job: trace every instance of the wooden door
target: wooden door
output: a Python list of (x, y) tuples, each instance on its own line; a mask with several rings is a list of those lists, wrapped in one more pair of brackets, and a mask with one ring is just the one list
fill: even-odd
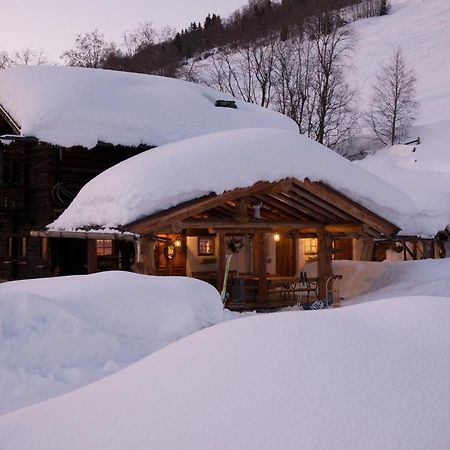
[(334, 240), (333, 245), (333, 260), (353, 260), (353, 240), (350, 238), (346, 238), (344, 239), (338, 239)]
[(276, 274), (284, 276), (294, 276), (296, 272), (295, 240), (291, 238), (288, 238), (280, 234), (280, 240), (276, 244)]
[[(168, 234), (164, 235), (157, 235), (160, 239), (156, 241), (155, 256), (156, 275), (185, 276), (186, 274), (186, 238), (181, 236), (181, 247), (169, 248), (170, 243), (174, 243), (177, 237), (176, 235)], [(175, 254), (170, 254), (174, 249)]]

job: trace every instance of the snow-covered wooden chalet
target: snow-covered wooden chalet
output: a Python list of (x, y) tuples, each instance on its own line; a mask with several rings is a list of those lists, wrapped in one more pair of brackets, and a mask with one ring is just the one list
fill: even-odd
[(226, 255), (232, 253), (229, 293), (231, 305), (242, 309), (294, 303), (297, 298), (295, 288), (280, 291), (279, 286), (293, 283), (308, 261), (316, 259), (319, 297), (325, 297), (332, 270), (332, 258), (370, 259), (374, 239), (394, 237), (399, 231), (401, 218), (414, 209), (412, 200), (396, 188), (362, 169), (332, 151), (294, 131), (263, 128), (246, 128), (215, 133), (180, 141), (150, 150), (121, 163), (98, 176), (84, 187), (66, 211), (44, 231), (35, 233), (39, 236), (55, 239), (83, 238), (87, 241), (87, 266), (89, 272), (95, 272), (104, 265), (104, 250), (117, 261), (115, 268), (124, 267), (146, 274), (195, 276), (222, 287), (226, 266)]

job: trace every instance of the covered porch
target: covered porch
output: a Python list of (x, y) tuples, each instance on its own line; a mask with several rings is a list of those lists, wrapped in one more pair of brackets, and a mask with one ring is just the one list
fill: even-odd
[[(225, 287), (228, 307), (234, 309), (261, 309), (292, 305), (313, 297), (326, 299), (332, 287), (333, 280), (332, 261), (343, 249), (342, 243), (357, 240), (359, 244), (359, 259), (371, 253), (373, 240), (385, 236), (394, 236), (398, 231), (397, 227), (323, 183), (288, 178), (277, 182), (260, 181), (248, 187), (231, 190), (220, 195), (212, 194), (193, 200), (129, 224), (124, 227), (127, 231), (139, 236), (135, 243), (135, 261), (134, 270), (142, 274), (183, 275), (196, 277), (214, 284), (220, 292)], [(317, 263), (317, 271), (305, 281), (299, 277), (304, 270), (305, 261), (300, 250), (309, 242), (314, 242), (315, 249), (313, 258)], [(231, 265), (227, 269), (227, 258), (231, 254)]]

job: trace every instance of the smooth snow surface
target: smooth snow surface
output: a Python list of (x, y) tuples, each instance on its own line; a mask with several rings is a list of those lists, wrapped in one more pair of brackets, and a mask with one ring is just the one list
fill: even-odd
[(450, 324), (450, 298), (422, 297), (404, 297), (333, 310), (268, 314), (227, 322), (187, 337), (112, 376), (70, 394), (0, 417), (0, 447), (10, 450), (79, 450), (83, 449), (112, 450), (184, 449), (189, 450), (340, 449), (445, 449), (450, 447), (449, 409), (450, 387), (450, 347), (448, 343)]
[[(381, 66), (389, 61), (397, 47), (401, 49), (408, 65), (415, 70), (417, 78), (417, 99), (420, 105), (417, 121), (410, 134), (411, 140), (420, 136), (422, 144), (416, 145), (387, 147), (356, 163), (400, 188), (414, 199), (417, 205), (417, 214), (429, 217), (429, 226), (430, 230), (442, 224), (450, 224), (450, 153), (449, 149), (450, 133), (450, 2), (446, 0), (391, 0), (392, 8), (389, 15), (355, 22), (352, 26), (356, 29), (358, 36), (358, 47), (353, 59), (354, 67), (348, 79), (352, 85), (359, 88), (361, 109), (367, 109), (375, 80)], [(369, 152), (375, 148), (366, 148)], [(427, 234), (425, 228), (421, 234)]]
[(116, 227), (213, 192), (219, 194), (238, 187), (250, 186), (259, 181), (278, 181), (288, 177), (325, 182), (333, 188), (396, 224), (406, 232), (426, 228), (427, 218), (415, 217), (415, 205), (409, 197), (388, 183), (358, 167), (329, 149), (295, 132), (272, 129), (244, 129), (216, 133), (186, 140), (152, 149), (120, 163), (94, 178), (84, 187), (66, 210), (49, 228), (55, 230), (70, 230), (89, 226)]
[[(416, 261), (394, 261), (374, 262), (352, 261), (333, 261), (333, 273), (344, 275), (340, 284), (340, 295), (344, 297), (343, 306), (392, 297), (401, 297), (406, 294), (416, 296), (450, 296), (450, 258), (444, 259), (431, 259)], [(310, 270), (315, 268), (311, 266)]]
[(135, 146), (142, 144), (156, 146), (181, 139), (223, 130), (250, 127), (269, 127), (296, 130), (297, 126), (292, 120), (280, 114), (236, 99), (237, 109), (215, 107), (215, 100), (236, 100), (230, 96), (205, 86), (174, 79), (157, 76), (96, 69), (48, 66), (13, 67), (0, 72), (0, 103), (20, 126), (22, 135), (36, 137), (45, 142), (65, 147), (78, 146), (93, 148), (99, 141), (116, 145)]
[[(108, 375), (140, 359), (178, 339), (222, 320), (222, 306), (219, 295), (214, 288), (207, 284), (191, 278), (171, 277), (152, 277), (123, 272), (105, 272), (100, 274), (0, 283), (0, 414), (50, 398), (85, 385)], [(0, 449), (8, 449), (0, 443)]]

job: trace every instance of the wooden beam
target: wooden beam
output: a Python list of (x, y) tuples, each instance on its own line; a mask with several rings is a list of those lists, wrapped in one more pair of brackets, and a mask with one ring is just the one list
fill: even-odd
[[(318, 233), (318, 261), (317, 265), (318, 269), (318, 290), (319, 298), (328, 301), (326, 294), (327, 294), (327, 281), (333, 274), (332, 263), (331, 240), (327, 236), (323, 230)], [(328, 284), (329, 288), (332, 289), (332, 280)]]
[(226, 220), (213, 218), (211, 219), (188, 219), (180, 223), (182, 228), (191, 230), (200, 229), (207, 229), (212, 228), (218, 230), (263, 230), (268, 232), (276, 230), (281, 230), (285, 229), (294, 230), (302, 230), (306, 233), (316, 233), (320, 230), (324, 230), (326, 233), (335, 234), (343, 234), (366, 233), (368, 227), (362, 224), (347, 223), (325, 224), (318, 222), (281, 221), (250, 220), (245, 223), (239, 222), (235, 220)]
[(98, 271), (97, 250), (97, 241), (95, 240), (89, 239), (86, 241), (87, 249), (87, 270), (88, 274), (96, 273)]
[(267, 296), (267, 281), (266, 250), (265, 233), (258, 232), (253, 235), (253, 264), (254, 270), (258, 276), (258, 302), (261, 306), (268, 301)]
[[(272, 208), (271, 211), (275, 212), (279, 217), (292, 218), (292, 217), (297, 218), (300, 216), (302, 220), (310, 220), (313, 218), (309, 215), (301, 214), (300, 215), (298, 210), (294, 210), (291, 206), (285, 204), (270, 196), (258, 195), (257, 199), (263, 203), (263, 207), (269, 208), (268, 207)], [(272, 210), (275, 209), (275, 211)]]
[(235, 209), (235, 217), (237, 221), (242, 222), (246, 222), (249, 220), (248, 209), (247, 210), (248, 202), (248, 198), (241, 198), (237, 203)]
[(373, 261), (374, 249), (374, 240), (372, 239), (367, 239), (367, 238), (362, 240), (362, 246), (360, 256), (360, 260), (363, 261)]
[(323, 200), (311, 193), (303, 189), (295, 183), (291, 189), (293, 193), (297, 195), (300, 199), (305, 200), (310, 204), (315, 205), (323, 210), (328, 211), (329, 213), (337, 218), (337, 221), (348, 221), (350, 217), (348, 214)]
[(155, 253), (154, 249), (155, 243), (150, 235), (141, 235), (140, 241), (141, 249), (140, 247), (142, 262), (142, 274), (152, 275), (156, 274), (155, 257)]
[(219, 231), (218, 235), (219, 241), (218, 255), (217, 276), (216, 275), (217, 283), (217, 289), (220, 293), (223, 287), (224, 277), (226, 262), (226, 238), (225, 233)]
[(323, 221), (331, 221), (327, 217), (321, 214), (320, 210), (316, 209), (316, 210), (308, 208), (303, 205), (293, 198), (288, 196), (284, 193), (274, 194), (270, 196), (278, 201), (290, 206), (294, 211), (294, 215), (296, 210), (297, 211), (310, 217), (314, 220)]
[(313, 228), (319, 228), (324, 226), (324, 224), (319, 222), (282, 221), (269, 221), (253, 219), (244, 223), (234, 220), (212, 219), (187, 219), (182, 222), (182, 228), (185, 229), (207, 228), (222, 229), (269, 229), (290, 229)]
[(344, 211), (361, 222), (365, 223), (378, 232), (387, 235), (394, 235), (398, 233), (399, 229), (397, 226), (384, 219), (355, 202), (334, 190), (330, 187), (320, 182), (305, 181), (301, 182), (297, 182), (302, 188)]
[(217, 195), (213, 193), (203, 197), (190, 201), (178, 206), (133, 222), (126, 225), (124, 228), (128, 231), (139, 234), (143, 234), (155, 231), (173, 223), (201, 213), (205, 211), (224, 204), (230, 201), (235, 200), (241, 197), (245, 197), (261, 191), (269, 191), (276, 188), (279, 183), (264, 182), (260, 181), (249, 187), (239, 188)]

